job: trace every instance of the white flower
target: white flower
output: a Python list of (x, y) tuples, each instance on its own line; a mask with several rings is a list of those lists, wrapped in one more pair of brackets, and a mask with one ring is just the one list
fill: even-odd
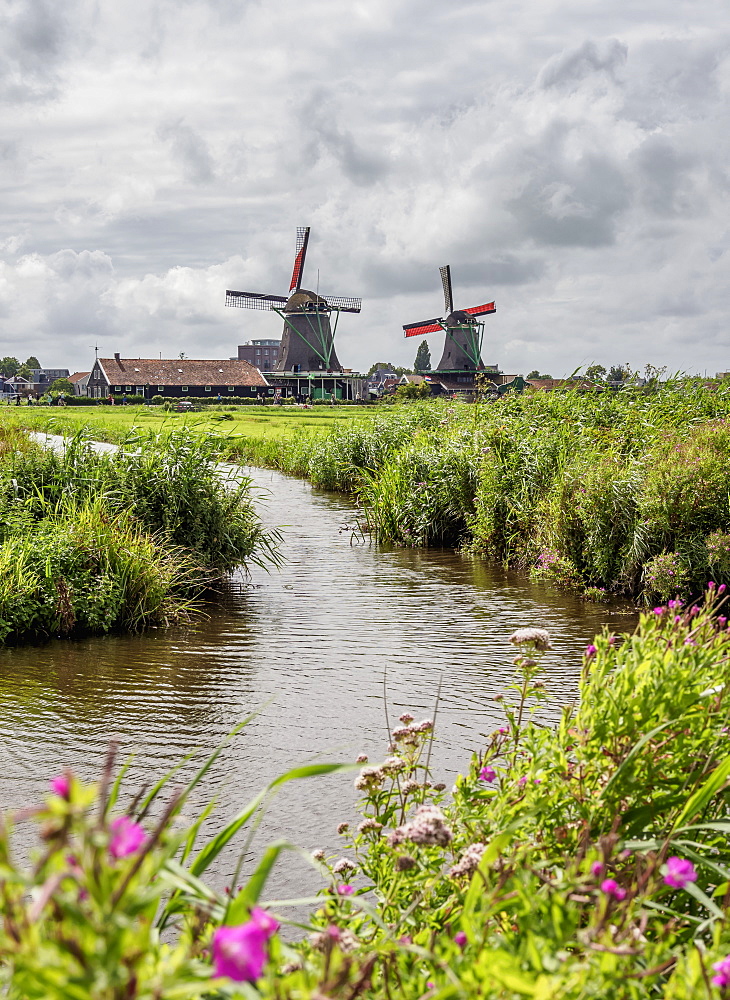
[(536, 649), (543, 652), (552, 649), (550, 638), (548, 631), (544, 629), (531, 627), (516, 630), (509, 638), (509, 642), (515, 645), (532, 645)]

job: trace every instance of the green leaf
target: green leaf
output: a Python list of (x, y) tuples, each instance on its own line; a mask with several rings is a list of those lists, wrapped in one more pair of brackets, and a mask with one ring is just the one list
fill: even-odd
[(675, 827), (680, 826), (693, 818), (705, 808), (716, 794), (724, 787), (730, 775), (730, 757), (727, 757), (710, 775), (706, 781), (691, 795), (675, 822)]
[(287, 782), (292, 780), (359, 769), (358, 764), (344, 764), (323, 763), (302, 766), (291, 770), (276, 778), (263, 790), (236, 816), (206, 844), (196, 857), (190, 869), (193, 874), (200, 875), (219, 854), (232, 838), (252, 816), (264, 801), (268, 794)]
[(251, 906), (258, 902), (268, 877), (278, 857), (282, 850), (293, 848), (293, 845), (286, 841), (278, 841), (268, 847), (255, 870), (249, 878), (245, 886), (229, 904), (224, 920), (226, 925), (235, 925), (243, 920)]
[(684, 890), (708, 910), (716, 919), (724, 920), (724, 914), (714, 901), (709, 898), (694, 882), (689, 882), (684, 885)]

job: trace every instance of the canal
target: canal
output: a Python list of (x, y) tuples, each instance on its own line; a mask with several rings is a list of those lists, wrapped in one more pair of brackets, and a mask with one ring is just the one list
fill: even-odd
[[(259, 713), (220, 758), (201, 792), (205, 799), (216, 796), (221, 820), (239, 809), (265, 783), (292, 766), (316, 760), (353, 761), (359, 752), (382, 758), (387, 742), (384, 712), (384, 689), (392, 722), (407, 708), (418, 720), (432, 716), (440, 682), (442, 686), (432, 761), (436, 780), (450, 781), (503, 717), (495, 698), (511, 681), (513, 652), (506, 639), (516, 627), (531, 625), (549, 629), (555, 649), (546, 659), (545, 681), (552, 699), (541, 716), (547, 721), (575, 697), (583, 648), (604, 624), (617, 632), (634, 626), (629, 609), (598, 607), (449, 551), (384, 549), (352, 537), (355, 509), (346, 497), (315, 492), (307, 483), (264, 470), (251, 470), (265, 522), (283, 527), (282, 569), (235, 576), (194, 628), (159, 629), (139, 636), (111, 636), (0, 650), (0, 800), (4, 809), (29, 806), (46, 791), (48, 779), (68, 767), (90, 779), (97, 775), (110, 740), (119, 739), (123, 756), (134, 754), (131, 783), (150, 782), (195, 748), (211, 751), (240, 719), (256, 709)], [(303, 847), (337, 850), (336, 823), (353, 817), (353, 775), (339, 775), (287, 785), (272, 804), (254, 842), (253, 856), (269, 841), (284, 836)], [(271, 885), (275, 895), (300, 895), (317, 883), (299, 859), (282, 864)], [(223, 882), (233, 865), (231, 852), (220, 859), (214, 881)]]

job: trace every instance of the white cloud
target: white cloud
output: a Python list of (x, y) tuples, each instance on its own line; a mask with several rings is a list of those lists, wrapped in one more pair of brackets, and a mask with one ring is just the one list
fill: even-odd
[(11, 0), (9, 17), (0, 31), (0, 85), (4, 122), (0, 170), (6, 189), (0, 256), (0, 353), (37, 353), (44, 363), (88, 368), (89, 346), (98, 339), (104, 351), (229, 356), (248, 337), (280, 333), (277, 316), (223, 308), (225, 287), (284, 293), (288, 287), (296, 225), (313, 226), (305, 282), (331, 294), (364, 296), (363, 313), (340, 321), (338, 352), (346, 366), (367, 367), (375, 358), (411, 363), (417, 345), (400, 337), (401, 325), (440, 311), (439, 264), (451, 262), (457, 303), (497, 300), (498, 313), (487, 318), (485, 358), (513, 371), (568, 371), (586, 361), (668, 364), (671, 368), (725, 370), (728, 359), (727, 108), (730, 71), (727, 17), (711, 4), (643, 2), (611, 5), (457, 0), (440, 8), (423, 0), (362, 0), (338, 11), (320, 0), (266, 2), (139, 0), (71, 0), (60, 7), (41, 0)]

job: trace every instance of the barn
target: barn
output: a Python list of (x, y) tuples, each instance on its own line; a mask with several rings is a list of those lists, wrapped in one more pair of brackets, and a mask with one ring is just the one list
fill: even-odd
[(244, 360), (154, 359), (136, 359), (122, 358), (118, 353), (112, 358), (97, 358), (88, 379), (86, 395), (95, 398), (105, 398), (111, 395), (130, 394), (143, 396), (147, 400), (157, 395), (170, 398), (204, 398), (256, 396), (267, 389), (269, 384), (257, 368)]

